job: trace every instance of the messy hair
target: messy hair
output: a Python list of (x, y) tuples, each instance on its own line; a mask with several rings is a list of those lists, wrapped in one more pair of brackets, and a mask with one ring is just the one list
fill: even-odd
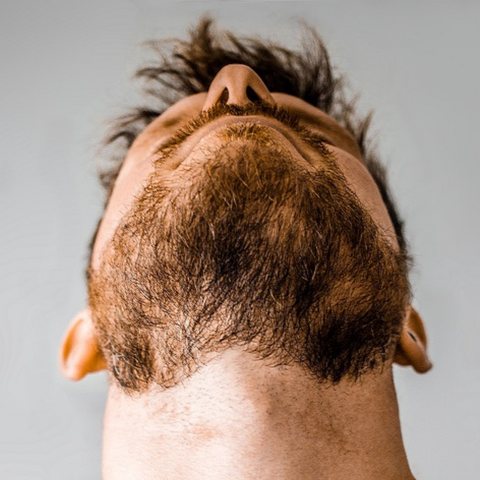
[[(169, 107), (184, 97), (206, 91), (220, 69), (229, 64), (240, 63), (251, 67), (262, 79), (269, 90), (295, 96), (329, 114), (353, 136), (359, 148), (366, 166), (376, 182), (393, 224), (401, 252), (408, 255), (402, 220), (398, 212), (390, 191), (385, 170), (374, 147), (369, 139), (372, 112), (362, 116), (357, 107), (357, 96), (349, 94), (346, 79), (333, 68), (324, 42), (312, 27), (305, 26), (302, 49), (298, 52), (259, 38), (237, 36), (230, 32), (218, 30), (212, 18), (205, 16), (190, 31), (188, 39), (151, 40), (146, 44), (155, 54), (156, 60), (136, 70), (135, 78), (141, 82), (140, 92), (144, 103), (131, 108), (125, 113), (112, 120), (103, 143), (106, 149), (99, 167), (99, 178), (105, 190), (107, 203), (127, 151), (136, 138), (149, 124)], [(90, 255), (93, 245), (95, 234), (90, 245)]]
[[(344, 378), (357, 379), (378, 367), (383, 368), (392, 356), (410, 297), (407, 250), (402, 224), (389, 191), (385, 173), (367, 136), (373, 115), (361, 115), (343, 77), (332, 66), (324, 43), (314, 30), (306, 26), (302, 50), (294, 51), (261, 39), (239, 37), (227, 31), (218, 31), (211, 18), (205, 17), (190, 32), (188, 40), (149, 41), (157, 60), (139, 69), (135, 75), (141, 82), (143, 103), (114, 120), (104, 143), (110, 148), (99, 171), (108, 202), (127, 151), (140, 133), (170, 106), (185, 97), (207, 91), (218, 72), (228, 64), (244, 64), (255, 70), (270, 91), (293, 95), (329, 114), (355, 138), (364, 162), (376, 182), (395, 229), (400, 252), (385, 241), (368, 212), (348, 188), (345, 179), (327, 148), (319, 152), (328, 168), (309, 171), (294, 168), (283, 152), (263, 140), (260, 125), (245, 126), (244, 134), (257, 140), (242, 146), (231, 142), (243, 133), (233, 129), (216, 156), (176, 171), (176, 183), (190, 186), (181, 190), (164, 184), (162, 175), (156, 175), (163, 162), (158, 158), (148, 182), (118, 226), (98, 268), (87, 270), (89, 298), (98, 339), (112, 376), (125, 392), (140, 392), (155, 384), (169, 389), (190, 376), (213, 354), (238, 345), (272, 365), (299, 365), (319, 381), (336, 383)], [(259, 99), (251, 98), (250, 110), (266, 108)], [(231, 115), (240, 105), (224, 106)]]

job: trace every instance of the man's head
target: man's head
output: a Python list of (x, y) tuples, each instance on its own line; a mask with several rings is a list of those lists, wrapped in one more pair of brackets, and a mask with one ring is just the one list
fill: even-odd
[(369, 118), (359, 119), (345, 94), (343, 80), (334, 74), (322, 42), (313, 32), (302, 53), (295, 53), (270, 44), (213, 33), (209, 22), (204, 20), (192, 34), (190, 41), (175, 43), (171, 57), (163, 56), (160, 64), (139, 70), (151, 99), (169, 107), (144, 108), (121, 118), (109, 141), (125, 140), (128, 152), (100, 175), (107, 192), (107, 207), (93, 242), (88, 272), (89, 309), (76, 318), (65, 339), (63, 353), (66, 365), (73, 358), (72, 379), (107, 366), (113, 378), (127, 392), (142, 391), (155, 383), (168, 389), (192, 374), (218, 352), (239, 346), (272, 365), (299, 365), (321, 382), (337, 382), (344, 378), (355, 378), (390, 365), (393, 359), (425, 372), (430, 366), (424, 350), (425, 335), (420, 318), (410, 306), (407, 247), (400, 220), (390, 196), (383, 170), (365, 144)]

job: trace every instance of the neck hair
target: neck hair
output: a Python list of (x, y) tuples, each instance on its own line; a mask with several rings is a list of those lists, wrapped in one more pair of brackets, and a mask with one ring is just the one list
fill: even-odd
[(392, 356), (409, 300), (409, 286), (404, 257), (387, 242), (367, 211), (348, 188), (344, 176), (326, 151), (320, 169), (297, 165), (283, 150), (262, 141), (262, 129), (248, 132), (255, 134), (256, 144), (233, 137), (224, 148), (203, 160), (183, 163), (170, 178), (153, 172), (143, 192), (119, 225), (99, 267), (90, 275), (89, 298), (98, 339), (111, 372), (124, 391), (146, 391), (152, 383), (170, 389), (208, 361), (208, 356), (236, 346), (246, 346), (250, 352), (274, 365), (299, 365), (321, 382), (338, 382), (344, 377), (355, 379), (383, 365)]

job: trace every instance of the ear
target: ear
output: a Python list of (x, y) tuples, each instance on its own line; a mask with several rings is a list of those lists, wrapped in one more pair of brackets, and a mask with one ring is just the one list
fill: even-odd
[(78, 313), (68, 328), (66, 333), (63, 339), (60, 351), (60, 358), (61, 370), (64, 376), (71, 380), (78, 381), (88, 374), (106, 369), (106, 363), (97, 341), (94, 331), (90, 310), (86, 309)]
[(425, 373), (430, 370), (433, 366), (428, 357), (426, 349), (427, 347), (427, 338), (423, 322), (419, 314), (413, 307), (409, 307), (407, 313), (394, 357), (394, 361), (398, 364), (406, 366), (410, 365), (419, 373)]

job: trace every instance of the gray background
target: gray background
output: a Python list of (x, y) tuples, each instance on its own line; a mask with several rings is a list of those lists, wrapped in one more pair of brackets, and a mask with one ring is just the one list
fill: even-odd
[(336, 64), (349, 74), (354, 89), (362, 93), (362, 109), (377, 108), (374, 125), (400, 207), (408, 222), (407, 231), (417, 263), (412, 278), (416, 305), (426, 321), (435, 369), (423, 377), (399, 366), (395, 371), (405, 442), (412, 469), (418, 480), (479, 479), (480, 466), (480, 358), (477, 295), (480, 284), (479, 226), (479, 83), (480, 5), (475, 1), (396, 2), (362, 1), (274, 2), (168, 2), (131, 0), (34, 1), (2, 0), (0, 7), (0, 138), (0, 302), (0, 476), (1, 480), (100, 479), (102, 419), (106, 392), (105, 374), (96, 374), (75, 385), (60, 377), (56, 354), (65, 328), (85, 300), (84, 271), (87, 242), (102, 208), (102, 195), (94, 175), (94, 156), (102, 120), (128, 101), (133, 90), (129, 78), (143, 55), (137, 44), (151, 36), (181, 36), (198, 15), (209, 10), (223, 26), (241, 33), (259, 33), (295, 46), (298, 31), (292, 17), (305, 18), (323, 34)]

